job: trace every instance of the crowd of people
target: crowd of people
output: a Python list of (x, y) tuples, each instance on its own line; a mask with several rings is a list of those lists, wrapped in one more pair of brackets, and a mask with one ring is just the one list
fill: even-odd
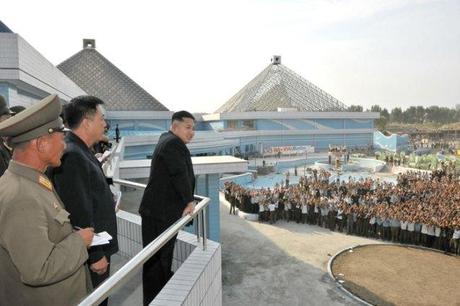
[(236, 207), (244, 212), (258, 214), (260, 222), (268, 222), (273, 224), (280, 220), (321, 226), (334, 231), (345, 232), (350, 235), (356, 235), (388, 241), (420, 245), (459, 254), (460, 222), (460, 181), (443, 170), (429, 172), (409, 172), (398, 176), (396, 184), (369, 178), (357, 180), (350, 178), (349, 182), (329, 181), (330, 173), (321, 169), (316, 175), (301, 177), (297, 185), (277, 185), (273, 188), (251, 189), (227, 181), (224, 187), (225, 197), (231, 206), (230, 213), (235, 213)]

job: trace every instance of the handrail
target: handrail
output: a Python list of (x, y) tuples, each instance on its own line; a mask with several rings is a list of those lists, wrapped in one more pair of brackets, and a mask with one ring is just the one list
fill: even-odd
[[(192, 214), (184, 216), (177, 221), (144, 248), (116, 272), (109, 278), (105, 281), (83, 300), (78, 304), (82, 306), (91, 305), (97, 305), (107, 298), (112, 292), (127, 282), (132, 277), (134, 273), (139, 271), (143, 264), (149, 259), (165, 244), (171, 239), (186, 225), (195, 218), (202, 222), (197, 222), (197, 237), (199, 242), (202, 236), (203, 250), (206, 250), (206, 212), (205, 208), (209, 205), (210, 198), (195, 195), (194, 198), (199, 201), (196, 205)], [(117, 184), (142, 190), (147, 186), (144, 184), (118, 179), (113, 179), (114, 183)]]

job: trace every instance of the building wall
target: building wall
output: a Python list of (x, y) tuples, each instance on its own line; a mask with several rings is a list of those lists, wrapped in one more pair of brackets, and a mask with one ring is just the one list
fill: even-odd
[[(6, 98), (9, 107), (19, 105), (27, 107), (37, 102), (47, 95), (47, 93), (37, 90), (36, 89), (34, 93), (23, 89), (20, 89), (16, 86), (12, 84), (0, 81), (0, 94)], [(41, 93), (40, 96), (37, 92)]]
[(21, 105), (26, 107), (31, 105), (50, 94), (58, 94), (61, 99), (67, 101), (76, 96), (85, 94), (85, 92), (74, 83), (19, 35), (14, 33), (0, 33), (0, 94), (6, 98), (9, 106)]
[(209, 223), (208, 232), (208, 236), (210, 240), (216, 241), (220, 241), (220, 212), (219, 189), (219, 174), (207, 174), (203, 175), (198, 175), (196, 181), (196, 187), (195, 194), (197, 194), (208, 197), (212, 200), (208, 207), (207, 213), (208, 225)]
[(266, 149), (271, 147), (286, 146), (303, 146), (310, 145), (314, 147), (316, 151), (328, 149), (329, 145), (346, 145), (350, 147), (364, 147), (373, 144), (373, 137), (372, 133), (352, 134), (331, 134), (321, 135), (291, 135), (269, 136), (245, 137), (240, 138), (240, 147), (239, 149), (241, 153), (247, 153), (254, 149), (260, 152), (261, 148)]

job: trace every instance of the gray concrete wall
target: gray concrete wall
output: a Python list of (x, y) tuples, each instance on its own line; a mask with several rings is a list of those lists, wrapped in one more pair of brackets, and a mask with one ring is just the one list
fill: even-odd
[[(196, 235), (181, 231), (178, 235), (173, 257), (173, 266), (172, 268), (175, 273), (172, 278), (150, 305), (222, 305), (222, 281), (221, 258), (221, 247), (219, 243), (208, 240), (206, 252), (197, 241)], [(123, 211), (118, 211), (117, 217), (119, 248), (119, 254), (130, 259), (142, 249), (141, 230), (141, 221), (140, 216)]]

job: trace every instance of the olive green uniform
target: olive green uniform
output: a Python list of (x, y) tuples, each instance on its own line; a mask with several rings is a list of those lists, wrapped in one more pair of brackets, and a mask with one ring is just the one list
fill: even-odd
[(78, 233), (73, 232), (68, 215), (49, 180), (42, 173), (12, 160), (8, 169), (0, 179), (0, 305), (74, 305), (86, 296), (90, 288), (87, 268), (84, 264), (89, 257), (83, 240)]

